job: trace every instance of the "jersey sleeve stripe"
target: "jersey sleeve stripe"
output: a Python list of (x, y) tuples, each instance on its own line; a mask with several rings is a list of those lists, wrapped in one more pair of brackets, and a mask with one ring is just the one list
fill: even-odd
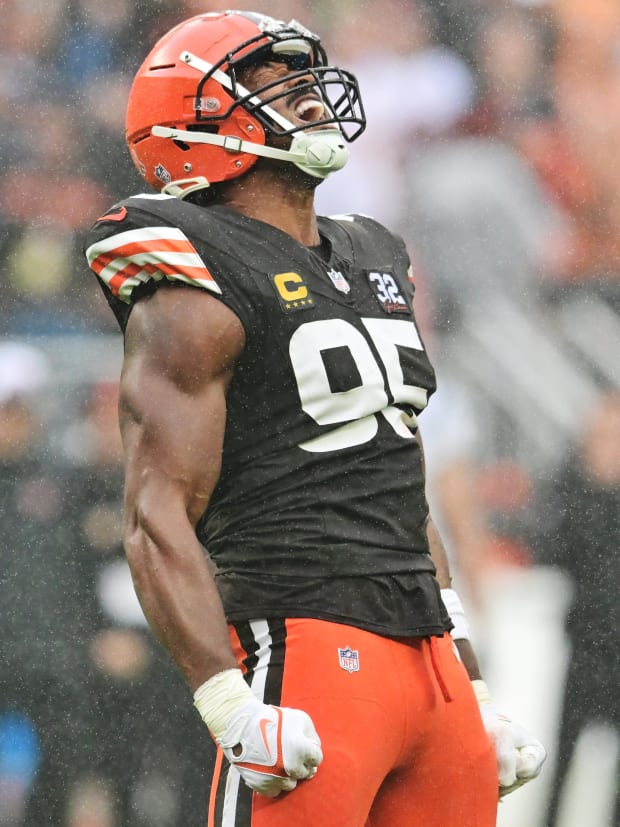
[(178, 271), (197, 278), (208, 278), (210, 274), (198, 257), (180, 253), (163, 256), (154, 252), (145, 252), (127, 256), (116, 256), (112, 254), (104, 254), (95, 259), (90, 266), (94, 272), (107, 282), (112, 275), (125, 269), (128, 264), (147, 265), (145, 264), (158, 265), (166, 272), (173, 273)]
[(122, 271), (111, 277), (108, 283), (113, 294), (123, 301), (129, 302), (133, 289), (138, 285), (150, 281), (160, 281), (165, 278), (204, 288), (212, 292), (221, 293), (220, 289), (214, 282), (186, 275), (175, 268), (158, 265), (148, 264), (143, 267), (136, 265), (129, 265)]
[(177, 252), (190, 253), (198, 256), (197, 252), (189, 240), (163, 239), (157, 239), (153, 240), (135, 241), (130, 243), (126, 243), (113, 248), (113, 250), (105, 252), (112, 252), (118, 256), (130, 256), (135, 253), (152, 251), (160, 253), (171, 252)]
[(92, 270), (106, 283), (113, 294), (125, 302), (129, 302), (134, 288), (139, 284), (152, 280), (158, 281), (164, 278), (182, 281), (218, 293), (222, 291), (188, 238), (178, 228), (164, 227), (147, 227), (116, 234), (93, 244), (86, 250), (86, 256)]
[(157, 241), (162, 242), (166, 240), (173, 240), (179, 242), (184, 242), (193, 247), (183, 232), (179, 228), (164, 226), (150, 226), (126, 231), (114, 234), (94, 243), (86, 252), (87, 257), (91, 258), (90, 251), (96, 248), (99, 252), (111, 250), (126, 244), (137, 243), (147, 243), (150, 241)]

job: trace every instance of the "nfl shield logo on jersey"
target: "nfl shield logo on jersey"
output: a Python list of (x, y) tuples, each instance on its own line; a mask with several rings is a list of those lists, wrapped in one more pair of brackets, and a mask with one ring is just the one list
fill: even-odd
[(341, 272), (332, 269), (328, 271), (327, 270), (327, 274), (336, 288), (341, 292), (346, 294), (351, 290), (350, 286), (344, 277)]
[(350, 673), (359, 671), (360, 666), (359, 663), (359, 654), (358, 650), (353, 650), (348, 646), (344, 648), (338, 648), (339, 664), (342, 669)]

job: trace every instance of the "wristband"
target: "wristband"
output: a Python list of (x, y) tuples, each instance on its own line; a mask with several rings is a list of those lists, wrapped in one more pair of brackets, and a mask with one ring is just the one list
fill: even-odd
[(234, 712), (250, 700), (256, 700), (254, 695), (244, 679), (241, 671), (237, 668), (232, 668), (214, 675), (199, 687), (194, 694), (194, 704), (211, 733), (216, 740), (222, 736), (226, 730), (231, 717)]
[(457, 593), (452, 589), (441, 589), (441, 596), (445, 607), (452, 621), (454, 627), (450, 633), (454, 640), (470, 640), (469, 627), (461, 601)]
[(489, 690), (485, 682), (482, 679), (472, 680), (471, 682), (475, 695), (479, 705), (491, 703), (491, 698)]

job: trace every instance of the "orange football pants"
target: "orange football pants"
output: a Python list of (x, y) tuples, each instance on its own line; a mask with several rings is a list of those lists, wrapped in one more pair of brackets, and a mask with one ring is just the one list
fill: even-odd
[(314, 779), (300, 782), (295, 790), (270, 800), (249, 790), (219, 752), (211, 793), (208, 827), (496, 827), (498, 785), (495, 752), (484, 731), (472, 687), (449, 636), (427, 638), (388, 638), (341, 624), (311, 619), (274, 620), (259, 620), (231, 627), (231, 638), (237, 656), (256, 695), (267, 703), (303, 709), (310, 715), (321, 738), (324, 759)]

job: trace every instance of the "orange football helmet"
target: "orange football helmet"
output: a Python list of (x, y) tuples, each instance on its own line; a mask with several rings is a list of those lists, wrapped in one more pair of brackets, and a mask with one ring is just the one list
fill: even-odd
[[(126, 121), (126, 139), (135, 165), (150, 186), (181, 198), (198, 189), (243, 175), (261, 155), (292, 162), (310, 175), (321, 178), (344, 165), (348, 155), (346, 144), (359, 136), (365, 127), (365, 118), (357, 81), (351, 73), (329, 65), (319, 38), (296, 21), (286, 23), (261, 14), (237, 11), (200, 14), (179, 24), (160, 39), (137, 72), (129, 97)], [(286, 80), (299, 78), (294, 92), (320, 102), (314, 109), (312, 121), (296, 125), (274, 110), (271, 104), (291, 92), (281, 90), (281, 79), (250, 91), (241, 84), (238, 73), (249, 66), (273, 60), (285, 63), (291, 71)], [(291, 135), (291, 144), (287, 150), (268, 145), (268, 135)]]

